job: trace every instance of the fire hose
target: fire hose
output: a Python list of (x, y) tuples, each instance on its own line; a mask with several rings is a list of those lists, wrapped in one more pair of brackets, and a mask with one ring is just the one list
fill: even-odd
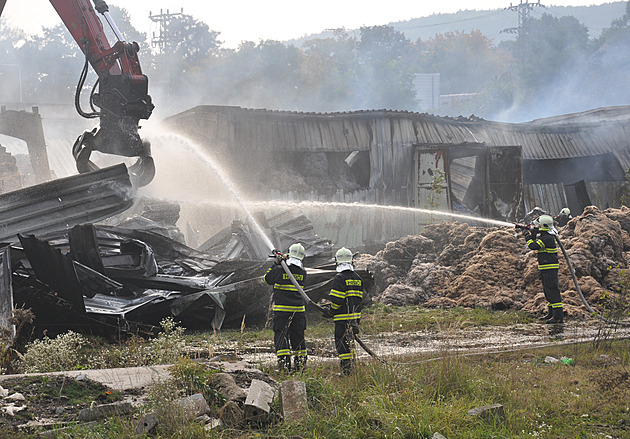
[[(308, 305), (325, 314), (327, 310), (325, 309), (310, 299), (310, 298), (299, 284), (293, 275), (283, 258), (280, 262), (283, 269), (287, 275), (302, 297)], [(353, 332), (353, 338), (369, 355), (377, 360), (382, 362), (386, 364), (385, 360), (377, 356), (358, 336), (358, 335)], [(282, 253), (278, 251), (273, 249), (272, 254), (273, 258), (274, 257)]]
[[(593, 309), (589, 304), (581, 291), (575, 271), (572, 265), (568, 254), (558, 235), (554, 233), (555, 240), (563, 254), (570, 271), (571, 276), (577, 292), (584, 306), (591, 315), (598, 319), (610, 324), (615, 324), (623, 326), (630, 326), (630, 322), (616, 322), (609, 320)], [(531, 225), (527, 225), (515, 224), (515, 228), (519, 228), (525, 230), (531, 230), (536, 228)]]

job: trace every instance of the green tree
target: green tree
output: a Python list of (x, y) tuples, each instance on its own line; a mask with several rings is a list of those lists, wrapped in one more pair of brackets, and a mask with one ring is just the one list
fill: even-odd
[[(21, 67), (22, 73), (22, 80), (25, 100), (36, 102), (57, 102), (72, 103), (78, 79), (85, 60), (85, 56), (64, 24), (60, 21), (55, 27), (43, 28), (43, 34), (27, 37), (20, 33), (16, 33), (10, 38), (13, 42), (14, 57)], [(129, 20), (129, 15), (125, 9), (110, 6), (110, 10), (112, 17), (125, 37), (129, 41), (136, 41), (140, 44), (146, 43), (146, 35), (134, 29)], [(90, 89), (97, 76), (90, 68), (90, 75), (85, 88)], [(104, 27), (110, 46), (116, 42), (115, 38), (106, 25)], [(146, 55), (150, 55), (150, 51), (146, 51)]]
[(26, 44), (28, 38), (24, 32), (18, 29), (9, 27), (2, 18), (0, 22), (0, 60), (0, 99), (6, 103), (20, 100), (20, 91), (21, 77), (23, 73), (20, 65), (18, 52), (20, 47)]
[[(124, 8), (112, 5), (109, 6), (111, 16), (122, 34), (126, 41), (131, 42), (136, 42), (140, 45), (140, 49), (143, 56), (144, 57), (150, 54), (150, 47), (147, 40), (147, 34), (143, 32), (138, 31), (131, 23), (129, 12)], [(116, 40), (112, 32), (110, 32), (108, 24), (104, 24), (104, 28), (107, 33), (111, 45), (113, 45)]]
[(569, 72), (574, 71), (581, 66), (589, 55), (589, 47), (588, 28), (574, 17), (568, 16), (557, 18), (545, 13), (537, 20), (529, 20), (528, 25), (529, 31), (525, 48), (525, 62), (522, 67), (521, 76), (527, 94), (534, 93), (546, 84), (553, 82), (561, 78)]
[(627, 1), (625, 9), (625, 14), (621, 17), (612, 21), (610, 27), (603, 30), (600, 36), (596, 41), (597, 46), (600, 47), (606, 44), (613, 44), (620, 42), (627, 41), (630, 37), (630, 1)]
[(221, 33), (210, 29), (207, 24), (194, 18), (189, 15), (181, 15), (173, 18), (168, 25), (167, 34), (162, 36), (165, 42), (160, 55), (170, 58), (189, 64), (196, 64), (210, 57), (213, 57), (218, 55), (222, 42), (218, 38)]
[(419, 52), (418, 71), (429, 73), (440, 73), (440, 90), (442, 94), (476, 92), (481, 90), (496, 77), (501, 75), (508, 70), (510, 63), (510, 55), (496, 48), (490, 40), (478, 30), (474, 30), (469, 33), (457, 32), (451, 32), (440, 34), (424, 42), (420, 40), (416, 42)]
[(84, 64), (85, 58), (80, 48), (63, 24), (59, 23), (51, 28), (43, 28), (43, 35), (35, 35), (22, 46), (18, 53), (23, 70), (23, 79), (25, 100), (40, 102), (53, 102), (72, 103), (78, 79)]
[(614, 104), (623, 105), (627, 104), (630, 94), (625, 87), (618, 86), (627, 82), (627, 73), (630, 68), (630, 2), (627, 2), (624, 15), (612, 21), (610, 27), (603, 30), (599, 38), (594, 42), (595, 50), (589, 61), (589, 66), (594, 85), (593, 90), (597, 95), (607, 97), (607, 101)]
[(353, 109), (353, 102), (357, 96), (353, 93), (352, 84), (356, 81), (357, 69), (358, 65), (356, 55), (357, 40), (342, 29), (335, 31), (334, 38), (327, 38), (308, 40), (302, 47), (304, 58), (301, 68), (302, 95), (307, 96), (311, 111), (336, 111)]
[(355, 102), (357, 108), (371, 108), (412, 109), (416, 107), (415, 92), (413, 85), (414, 67), (412, 62), (413, 46), (403, 33), (396, 30), (390, 26), (375, 26), (360, 28), (361, 37), (357, 47), (357, 58), (359, 64), (356, 81), (353, 85), (353, 92), (357, 98)]
[[(208, 89), (209, 79), (217, 83), (216, 79), (207, 74), (220, 55), (222, 42), (218, 38), (221, 33), (210, 29), (207, 24), (188, 15), (183, 15), (172, 18), (161, 37), (162, 43), (156, 47), (152, 59), (153, 63), (147, 71), (150, 81), (150, 91), (156, 103), (156, 111), (161, 112), (163, 107), (169, 112), (180, 111), (199, 103), (203, 94), (199, 91)], [(161, 102), (168, 103), (168, 107), (160, 106)]]
[(277, 41), (267, 40), (258, 43), (248, 42), (242, 43), (236, 51), (223, 51), (221, 58), (215, 62), (206, 64), (204, 72), (206, 83), (205, 98), (223, 104), (256, 107), (265, 107), (273, 109), (300, 109), (300, 75), (303, 58), (303, 52), (294, 46), (287, 46)]

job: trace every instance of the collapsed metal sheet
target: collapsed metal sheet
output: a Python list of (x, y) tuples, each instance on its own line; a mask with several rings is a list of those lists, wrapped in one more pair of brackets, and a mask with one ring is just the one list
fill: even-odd
[(53, 231), (66, 230), (77, 224), (98, 221), (124, 211), (133, 204), (132, 193), (132, 185), (125, 165), (121, 164), (104, 169), (56, 180), (0, 195), (0, 242), (16, 242), (18, 233), (42, 234)]
[(217, 330), (221, 329), (225, 316), (225, 306), (226, 298), (224, 294), (219, 292), (205, 291), (184, 294), (179, 292), (160, 290), (147, 290), (138, 297), (119, 297), (97, 294), (91, 298), (85, 298), (86, 317), (96, 321), (101, 321), (117, 325), (119, 329), (126, 330), (125, 325), (133, 328), (137, 324), (159, 326), (160, 321), (166, 317), (171, 316), (190, 329), (207, 329), (211, 327)]
[[(277, 209), (258, 215), (257, 221), (267, 234), (270, 240), (282, 250), (286, 251), (290, 245), (299, 241), (305, 248), (306, 257), (310, 260), (314, 257), (332, 257), (332, 246), (331, 242), (318, 236), (315, 232), (312, 224), (304, 214), (287, 209)], [(201, 245), (199, 249), (212, 254), (219, 254), (219, 259), (229, 261), (236, 260), (263, 261), (268, 260), (269, 254), (272, 249), (266, 248), (266, 244), (258, 231), (248, 223), (237, 220)]]
[(70, 257), (64, 254), (58, 249), (54, 248), (47, 242), (38, 240), (35, 236), (31, 235), (26, 236), (20, 234), (18, 236), (37, 279), (41, 281), (58, 293), (58, 295), (70, 304), (75, 312), (81, 313), (85, 312), (82, 290), (74, 267), (74, 263)]
[[(118, 334), (141, 331), (148, 334), (158, 327), (162, 319), (172, 316), (189, 328), (209, 328), (221, 329), (225, 315), (225, 294), (206, 290), (226, 278), (225, 274), (205, 276), (170, 276), (157, 273), (159, 268), (151, 248), (146, 242), (113, 233), (120, 232), (125, 236), (125, 232), (110, 227), (107, 233), (102, 233), (92, 224), (74, 226), (70, 231), (51, 233), (44, 240), (31, 235), (19, 235), (23, 255), (16, 255), (19, 259), (18, 277), (29, 279), (25, 288), (18, 287), (18, 302), (34, 308), (40, 326), (48, 331), (74, 329), (80, 331), (93, 331)], [(180, 247), (180, 254), (189, 254), (184, 248)], [(37, 288), (32, 288), (35, 282), (39, 284)]]
[(214, 317), (212, 321), (212, 328), (219, 329), (222, 327), (226, 314), (225, 310), (226, 297), (224, 293), (209, 291), (202, 291), (195, 293), (184, 295), (174, 301), (170, 308), (174, 317), (179, 317), (185, 325), (187, 321), (192, 320), (202, 321), (204, 316), (213, 311)]

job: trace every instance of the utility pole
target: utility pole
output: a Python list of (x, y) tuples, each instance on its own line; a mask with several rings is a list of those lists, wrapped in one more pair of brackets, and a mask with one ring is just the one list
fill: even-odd
[(151, 11), (148, 16), (152, 21), (159, 24), (159, 32), (157, 36), (154, 32), (153, 34), (151, 42), (153, 47), (157, 47), (160, 53), (164, 53), (170, 49), (174, 41), (174, 37), (171, 31), (171, 23), (175, 20), (182, 19), (184, 16), (182, 7), (180, 13), (172, 13), (167, 9), (165, 14), (161, 9), (159, 14), (153, 15)]
[[(159, 14), (153, 15), (150, 10), (149, 17), (154, 23), (159, 23), (159, 30), (157, 35), (153, 33), (151, 41), (152, 47), (155, 47), (160, 55), (169, 54), (175, 48), (176, 42), (172, 27), (173, 21), (180, 20), (186, 16), (183, 13), (183, 7), (179, 13), (172, 13), (167, 9), (165, 14), (161, 8)], [(171, 96), (172, 92), (171, 87), (172, 71), (170, 58), (158, 57), (159, 61), (164, 63), (166, 74), (166, 85), (165, 89), (167, 99)]]
[(527, 0), (524, 2), (521, 0), (518, 5), (511, 5), (504, 9), (518, 12), (518, 27), (508, 28), (501, 31), (502, 32), (517, 34), (517, 38), (519, 43), (519, 59), (521, 66), (525, 66), (527, 55), (527, 49), (529, 30), (529, 23), (531, 12), (536, 6), (545, 7), (545, 6), (541, 4), (539, 0), (535, 3), (531, 3)]

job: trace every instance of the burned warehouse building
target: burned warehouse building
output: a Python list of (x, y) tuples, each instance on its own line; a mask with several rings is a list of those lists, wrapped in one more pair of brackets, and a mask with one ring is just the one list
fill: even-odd
[[(219, 106), (200, 106), (165, 119), (168, 127), (193, 139), (212, 155), (230, 157), (226, 162), (232, 176), (248, 176), (238, 183), (245, 192), (258, 194), (264, 199), (378, 204), (458, 212), (507, 221), (516, 221), (536, 206), (556, 214), (565, 206), (577, 215), (587, 206), (593, 204), (601, 208), (618, 207), (626, 171), (630, 166), (630, 139), (627, 124), (630, 114), (630, 107), (612, 107), (520, 123), (493, 122), (473, 117), (448, 118), (409, 112), (380, 110), (339, 113), (301, 113)], [(314, 219), (318, 234), (349, 245), (364, 245), (373, 240), (382, 242), (409, 233), (417, 233), (427, 222), (426, 216), (419, 214), (415, 225), (374, 211), (359, 213), (350, 231), (332, 217)]]
[[(366, 249), (419, 231), (436, 219), (423, 210), (453, 212), (515, 223), (537, 205), (553, 213), (567, 206), (577, 214), (591, 203), (601, 208), (618, 207), (630, 160), (627, 124), (630, 107), (614, 107), (515, 124), (486, 121), (478, 118), (448, 118), (408, 112), (382, 110), (341, 113), (302, 113), (201, 105), (162, 121), (171, 130), (193, 140), (211, 156), (222, 158), (239, 189), (250, 198), (297, 203), (297, 207), (264, 209), (254, 215), (264, 230), (281, 249), (298, 240), (304, 244), (311, 273), (307, 292), (315, 299), (324, 297), (334, 270), (331, 257), (334, 244)], [(7, 322), (11, 303), (55, 309), (43, 323), (67, 330), (70, 321), (76, 328), (110, 332), (148, 331), (166, 316), (174, 316), (191, 327), (237, 326), (243, 323), (264, 324), (270, 293), (261, 282), (270, 251), (250, 223), (232, 216), (192, 243), (178, 230), (179, 206), (174, 203), (148, 202), (137, 195), (124, 164), (52, 181), (43, 140), (26, 140), (35, 145), (31, 158), (37, 184), (21, 189), (15, 184), (18, 167), (5, 152), (4, 194), (0, 195), (3, 249), (2, 319)], [(396, 206), (415, 209), (413, 218), (392, 216), (388, 210), (344, 209), (344, 213), (321, 209), (314, 215), (302, 201), (331, 204)], [(4, 112), (0, 129), (2, 134), (18, 137), (10, 121), (32, 119), (41, 127), (38, 113)]]

